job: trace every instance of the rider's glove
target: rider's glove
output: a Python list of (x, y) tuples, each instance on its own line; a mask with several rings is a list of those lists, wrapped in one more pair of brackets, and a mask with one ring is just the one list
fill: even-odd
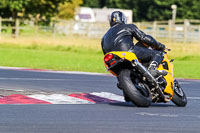
[(164, 44), (160, 43), (159, 44), (159, 49), (157, 50), (164, 51), (166, 47), (165, 46)]

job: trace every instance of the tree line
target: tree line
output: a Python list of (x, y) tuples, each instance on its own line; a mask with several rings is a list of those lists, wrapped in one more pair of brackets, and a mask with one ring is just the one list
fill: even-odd
[(47, 21), (50, 22), (52, 18), (69, 19), (74, 17), (75, 10), (81, 3), (82, 5), (82, 0), (0, 0), (0, 16), (4, 18), (11, 18), (15, 20), (18, 18), (20, 18), (25, 19), (23, 18), (30, 19), (32, 18), (37, 19), (42, 19)]
[(83, 0), (83, 2), (82, 6), (90, 7), (95, 8), (101, 8), (105, 7), (110, 8), (116, 8), (129, 9), (133, 11), (133, 21), (146, 21), (163, 20), (167, 20), (171, 19), (172, 15), (172, 12), (171, 5), (175, 4), (176, 6), (177, 4), (177, 19), (200, 19), (200, 0)]
[(94, 8), (114, 8), (129, 9), (133, 11), (133, 21), (144, 21), (163, 20), (167, 20), (171, 19), (172, 15), (172, 11), (171, 6), (173, 4), (177, 5), (177, 19), (200, 19), (200, 0), (0, 0), (0, 16), (6, 18), (10, 18), (14, 19), (21, 18), (30, 18), (28, 19), (34, 18), (35, 20), (39, 19), (43, 19), (49, 22), (53, 19), (51, 18), (69, 19), (73, 18), (77, 6), (84, 6)]

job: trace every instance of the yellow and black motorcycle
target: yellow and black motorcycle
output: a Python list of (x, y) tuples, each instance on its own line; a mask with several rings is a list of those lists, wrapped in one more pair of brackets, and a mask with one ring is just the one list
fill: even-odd
[(168, 56), (166, 51), (170, 49), (166, 49), (163, 53), (164, 58), (163, 59), (162, 63), (159, 65), (158, 70), (164, 70), (168, 72), (165, 76), (161, 75), (157, 77), (156, 78), (151, 75), (147, 69), (148, 68), (148, 64), (142, 63), (140, 62), (134, 53), (125, 51), (114, 51), (107, 53), (104, 57), (104, 62), (106, 67), (109, 72), (116, 76), (119, 82), (117, 85), (123, 92), (126, 101), (128, 102), (130, 101), (137, 106), (142, 107), (146, 107), (150, 106), (152, 102), (155, 103), (163, 102), (165, 103), (171, 101), (178, 106), (184, 107), (187, 103), (187, 99), (185, 94), (183, 90), (178, 82), (174, 77), (173, 70), (173, 63), (172, 65), (173, 60), (169, 60)]

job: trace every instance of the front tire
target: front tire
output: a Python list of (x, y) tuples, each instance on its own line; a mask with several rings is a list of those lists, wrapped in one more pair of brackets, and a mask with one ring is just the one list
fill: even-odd
[(172, 100), (172, 102), (178, 106), (183, 107), (185, 107), (187, 103), (187, 99), (185, 94), (183, 90), (179, 84), (177, 80), (174, 80), (174, 92)]
[(135, 86), (135, 85), (131, 79), (131, 71), (127, 69), (125, 69), (121, 71), (119, 75), (119, 78), (118, 78), (120, 86), (123, 88), (124, 94), (129, 100), (137, 106), (140, 107), (147, 107), (151, 105), (152, 99), (151, 93), (148, 87), (149, 86), (143, 85), (143, 89), (142, 91), (137, 89)]

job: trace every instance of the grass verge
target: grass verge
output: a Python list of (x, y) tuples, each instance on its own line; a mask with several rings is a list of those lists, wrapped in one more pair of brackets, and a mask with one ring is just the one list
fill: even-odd
[(174, 65), (174, 69), (175, 77), (184, 78), (200, 79), (200, 69), (199, 71), (200, 65), (200, 60), (199, 62), (200, 56), (184, 56), (186, 57), (176, 58), (175, 57)]
[[(43, 69), (61, 70), (76, 71), (98, 72), (102, 73), (106, 72), (103, 62), (103, 56), (100, 45), (100, 40), (88, 39), (71, 38), (67, 40), (62, 38), (58, 41), (49, 39), (40, 39), (43, 41), (35, 40), (30, 41), (26, 38), (20, 38), (18, 39), (8, 39), (10, 40), (5, 39), (1, 40), (0, 47), (0, 66), (23, 67)], [(175, 77), (182, 78), (187, 78), (200, 79), (200, 62), (199, 60), (200, 56), (198, 51), (200, 45), (194, 44), (190, 44), (188, 49), (185, 48), (185, 44), (168, 44), (167, 46), (173, 50), (169, 53), (171, 57), (175, 57), (174, 66)]]
[(66, 51), (62, 51), (46, 50), (36, 49), (16, 48), (0, 48), (0, 65), (3, 66), (23, 67), (36, 68), (46, 69), (59, 70), (79, 71), (100, 72), (105, 72), (105, 70), (102, 61), (103, 55), (102, 55), (98, 52), (87, 52), (87, 50), (83, 52), (82, 50), (78, 51), (78, 50), (73, 51), (73, 50)]

